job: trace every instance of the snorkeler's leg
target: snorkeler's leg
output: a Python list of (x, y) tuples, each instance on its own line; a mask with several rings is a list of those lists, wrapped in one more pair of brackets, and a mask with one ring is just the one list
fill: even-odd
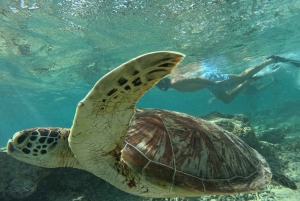
[(228, 104), (229, 103), (233, 101), (239, 93), (241, 93), (244, 88), (252, 82), (254, 81), (250, 79), (248, 80), (247, 80), (243, 83), (238, 85), (238, 86), (231, 90), (232, 91), (227, 92), (223, 90), (218, 94), (218, 98), (223, 101), (223, 102)]
[(276, 62), (276, 60), (272, 58), (269, 58), (263, 62), (253, 67), (251, 67), (247, 69), (243, 72), (240, 74), (229, 74), (229, 80), (232, 86), (238, 85), (245, 82), (247, 80), (251, 78), (257, 73), (267, 66), (271, 64)]

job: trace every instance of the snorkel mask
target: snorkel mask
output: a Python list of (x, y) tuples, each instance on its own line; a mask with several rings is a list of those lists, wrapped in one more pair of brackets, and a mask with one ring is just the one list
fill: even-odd
[(167, 91), (169, 87), (170, 81), (170, 79), (168, 78), (164, 78), (160, 80), (156, 85), (156, 88), (157, 86), (160, 90), (164, 91)]

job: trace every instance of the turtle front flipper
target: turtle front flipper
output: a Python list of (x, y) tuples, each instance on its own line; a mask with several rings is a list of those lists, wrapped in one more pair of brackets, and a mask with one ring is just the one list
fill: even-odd
[(99, 80), (83, 100), (79, 102), (71, 130), (69, 141), (70, 146), (78, 161), (90, 171), (99, 176), (104, 176), (98, 170), (104, 167), (98, 167), (103, 163), (109, 162), (104, 157), (111, 154), (115, 149), (120, 151), (124, 144), (124, 138), (126, 134), (132, 117), (134, 113), (135, 105), (145, 92), (151, 88), (162, 78), (171, 72), (173, 68), (177, 66), (179, 62), (183, 59), (184, 55), (176, 52), (155, 52), (146, 54), (133, 59), (125, 63), (107, 74)]

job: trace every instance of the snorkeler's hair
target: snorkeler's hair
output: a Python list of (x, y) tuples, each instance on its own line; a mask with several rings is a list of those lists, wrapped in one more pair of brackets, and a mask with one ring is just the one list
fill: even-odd
[(157, 86), (160, 90), (164, 91), (167, 91), (171, 82), (171, 80), (170, 79), (166, 77), (166, 78), (161, 79), (156, 85), (156, 88)]

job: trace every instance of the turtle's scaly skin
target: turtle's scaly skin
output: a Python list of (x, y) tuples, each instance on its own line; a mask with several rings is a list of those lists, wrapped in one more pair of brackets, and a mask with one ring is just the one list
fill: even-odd
[[(9, 154), (18, 159), (32, 164), (47, 167), (72, 166), (86, 170), (105, 180), (120, 189), (133, 194), (152, 197), (187, 197), (208, 194), (223, 194), (255, 191), (268, 184), (271, 178), (271, 172), (263, 157), (236, 136), (213, 124), (195, 117), (180, 113), (154, 109), (136, 110), (135, 105), (141, 96), (163, 77), (171, 72), (174, 67), (181, 61), (184, 55), (174, 52), (154, 52), (133, 59), (112, 71), (99, 80), (83, 100), (79, 102), (76, 113), (70, 133), (67, 129), (57, 129), (53, 131), (65, 135), (57, 140), (57, 144), (48, 141), (51, 137), (42, 140), (44, 132), (51, 136), (51, 128), (40, 131), (44, 128), (26, 130), (17, 133), (8, 143), (7, 150)], [(38, 139), (30, 140), (36, 131), (39, 135)], [(42, 149), (35, 152), (40, 143)], [(29, 142), (35, 145), (30, 147)], [(45, 150), (42, 154), (43, 146)]]
[(20, 131), (15, 133), (12, 139), (8, 143), (6, 149), (7, 153), (11, 155), (15, 158), (24, 162), (35, 165), (43, 167), (51, 168), (60, 167), (72, 167), (82, 169), (84, 169), (74, 156), (68, 144), (68, 140), (70, 129), (66, 129), (53, 127), (44, 128), (33, 128)]

